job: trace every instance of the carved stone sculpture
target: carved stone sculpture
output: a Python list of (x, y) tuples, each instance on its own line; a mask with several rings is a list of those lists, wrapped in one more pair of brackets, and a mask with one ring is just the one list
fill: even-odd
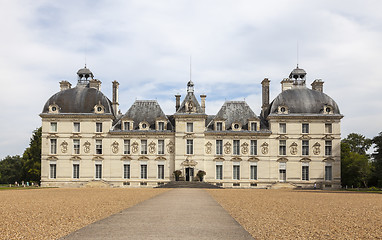
[(86, 141), (83, 145), (84, 147), (84, 151), (85, 153), (89, 153), (90, 151), (90, 146), (91, 146), (90, 142)]
[(61, 144), (61, 151), (62, 153), (66, 153), (68, 149), (68, 143), (64, 140)]
[(206, 149), (205, 152), (206, 150), (206, 154), (211, 154), (212, 150), (212, 143), (211, 142), (207, 142), (205, 145)]
[(138, 151), (138, 146), (139, 146), (137, 142), (135, 141), (134, 141), (131, 146), (132, 152), (133, 153), (137, 153)]
[(115, 141), (114, 141), (111, 146), (112, 146), (112, 152), (115, 154), (117, 154), (119, 150), (119, 143)]

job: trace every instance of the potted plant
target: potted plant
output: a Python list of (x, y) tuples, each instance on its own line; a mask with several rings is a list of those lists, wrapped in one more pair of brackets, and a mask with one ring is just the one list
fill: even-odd
[(179, 177), (181, 176), (182, 172), (179, 170), (175, 170), (173, 173), (175, 177), (175, 180), (178, 181), (179, 181)]
[(206, 172), (202, 170), (199, 170), (197, 173), (197, 175), (200, 181), (203, 181), (203, 179), (206, 174)]

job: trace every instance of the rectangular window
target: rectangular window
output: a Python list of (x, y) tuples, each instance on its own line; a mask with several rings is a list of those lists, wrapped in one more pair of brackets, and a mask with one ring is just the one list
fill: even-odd
[(163, 131), (164, 129), (164, 122), (158, 122), (158, 129), (159, 131)]
[(130, 154), (130, 140), (124, 140), (124, 154)]
[(325, 140), (325, 155), (327, 156), (331, 156), (332, 154), (332, 142), (331, 140), (327, 140), (326, 142)]
[(147, 140), (141, 140), (141, 154), (147, 154)]
[(216, 166), (216, 179), (218, 180), (222, 180), (223, 178), (223, 168), (222, 163), (220, 164), (217, 163)]
[(73, 178), (78, 179), (79, 179), (79, 164), (73, 164)]
[(96, 126), (96, 132), (102, 132), (102, 123), (98, 123), (97, 121)]
[(101, 179), (102, 177), (102, 164), (95, 164), (96, 171), (95, 172), (95, 178), (97, 179)]
[(164, 165), (158, 165), (158, 179), (164, 179)]
[(102, 154), (102, 140), (96, 140), (96, 154)]
[(286, 133), (286, 123), (280, 123), (279, 126), (279, 132), (282, 133)]
[(187, 132), (193, 132), (193, 123), (187, 123)]
[(286, 140), (279, 140), (279, 155), (286, 155)]
[(50, 178), (55, 179), (56, 177), (56, 164), (50, 164)]
[(217, 122), (216, 125), (216, 131), (222, 131), (223, 129), (223, 123), (221, 122)]
[(302, 126), (302, 133), (309, 133), (309, 124), (307, 123), (303, 123)]
[(51, 132), (57, 132), (57, 122), (51, 122), (50, 125), (51, 128), (50, 129)]
[(158, 140), (158, 154), (164, 154), (164, 147), (165, 143), (164, 145), (164, 140)]
[(80, 132), (80, 123), (78, 122), (74, 122), (73, 125), (74, 129), (72, 130), (75, 132)]
[(124, 164), (123, 173), (124, 180), (125, 179), (130, 179), (130, 164)]
[(147, 165), (146, 164), (142, 164), (141, 167), (141, 179), (147, 179)]
[(250, 176), (251, 180), (257, 180), (257, 165), (251, 165), (250, 168)]
[(50, 139), (50, 153), (53, 154), (57, 154), (57, 139)]
[(257, 123), (253, 122), (251, 124), (251, 131), (257, 131)]
[(325, 126), (325, 133), (332, 133), (332, 124), (330, 123), (326, 123)]
[(187, 140), (187, 144), (186, 148), (187, 154), (193, 154), (193, 140)]
[(233, 140), (233, 155), (240, 155), (240, 140)]
[(302, 143), (302, 155), (309, 155), (309, 141), (307, 140), (303, 140)]
[(328, 165), (329, 166), (325, 166), (325, 180), (327, 181), (331, 181), (332, 179), (332, 166)]
[(223, 140), (216, 140), (216, 155), (222, 155), (223, 153)]
[(309, 181), (309, 163), (303, 163), (302, 168), (302, 180), (307, 181)]
[(73, 154), (80, 154), (80, 140), (78, 139), (73, 139)]
[(250, 155), (257, 155), (257, 140), (251, 140), (250, 147)]
[(233, 179), (236, 180), (240, 180), (240, 165), (234, 165), (233, 168)]
[(124, 130), (128, 130), (126, 131), (130, 130), (130, 122), (124, 122)]

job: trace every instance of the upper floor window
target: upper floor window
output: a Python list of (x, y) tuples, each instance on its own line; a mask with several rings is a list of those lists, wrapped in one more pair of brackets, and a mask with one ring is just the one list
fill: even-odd
[(73, 154), (80, 154), (80, 140), (78, 139), (73, 139)]
[(164, 129), (164, 122), (158, 122), (158, 129), (159, 131), (163, 131)]
[(187, 127), (186, 131), (189, 132), (193, 132), (193, 123), (187, 123)]
[(250, 128), (252, 128), (249, 130), (253, 131), (257, 131), (257, 123), (255, 122), (251, 122)]
[(141, 154), (147, 154), (147, 140), (141, 140)]
[(164, 140), (158, 140), (158, 154), (164, 154), (164, 147), (165, 143), (164, 145)]
[(50, 131), (53, 132), (57, 132), (57, 122), (51, 122), (50, 125)]
[(216, 140), (216, 155), (222, 155), (223, 153), (223, 140)]
[(257, 140), (251, 140), (250, 149), (250, 155), (257, 155)]
[(130, 154), (130, 140), (126, 140), (125, 138), (124, 143), (124, 154)]
[(192, 139), (188, 139), (187, 142), (186, 149), (186, 153), (189, 154), (193, 154), (193, 141)]
[(279, 123), (279, 132), (282, 133), (286, 133), (286, 123)]
[(78, 122), (74, 122), (73, 125), (74, 129), (72, 130), (75, 132), (80, 132), (80, 123)]
[(325, 140), (325, 155), (327, 156), (331, 156), (332, 154), (332, 142), (331, 140), (327, 140), (326, 142)]
[(286, 155), (286, 140), (279, 140), (279, 155)]
[(57, 139), (50, 139), (50, 145), (51, 143), (50, 148), (50, 154), (57, 154)]
[(96, 154), (102, 154), (102, 140), (96, 140)]
[(330, 123), (326, 123), (325, 126), (325, 133), (332, 133), (332, 124)]
[(102, 132), (102, 123), (98, 122), (96, 124), (96, 132)]
[(240, 140), (233, 140), (233, 155), (240, 155)]
[(307, 123), (303, 123), (302, 126), (302, 133), (309, 133), (309, 124)]
[(309, 155), (309, 141), (307, 140), (303, 140), (302, 143), (302, 155)]
[(216, 131), (222, 131), (223, 129), (223, 123), (221, 122), (216, 122)]
[(123, 123), (124, 129), (124, 130), (129, 131), (130, 129), (130, 122), (125, 122)]

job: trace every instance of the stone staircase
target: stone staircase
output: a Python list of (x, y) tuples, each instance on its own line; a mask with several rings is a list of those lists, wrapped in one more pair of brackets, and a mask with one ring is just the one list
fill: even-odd
[(278, 183), (274, 183), (271, 187), (271, 189), (296, 189), (297, 187), (297, 186), (291, 183), (283, 182), (276, 182)]
[(216, 189), (223, 188), (206, 182), (199, 182), (195, 181), (191, 182), (185, 181), (172, 181), (166, 184), (162, 185), (161, 185), (155, 188), (201, 188)]

